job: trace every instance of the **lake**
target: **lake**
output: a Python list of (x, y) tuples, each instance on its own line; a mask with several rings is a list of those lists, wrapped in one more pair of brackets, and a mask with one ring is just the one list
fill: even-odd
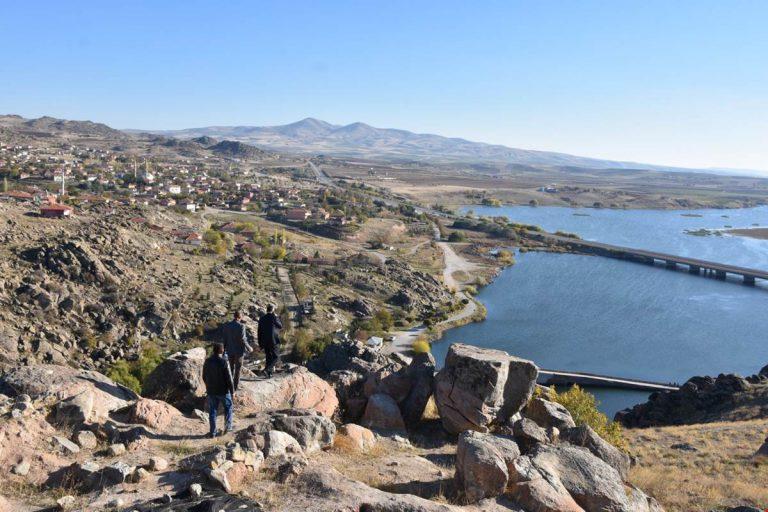
[[(726, 373), (753, 374), (768, 362), (768, 313), (768, 285), (759, 281), (756, 287), (744, 286), (736, 280), (725, 282), (651, 266), (595, 256), (531, 252), (517, 254), (517, 264), (503, 271), (495, 281), (481, 290), (477, 297), (489, 310), (486, 321), (449, 330), (432, 350), (441, 364), (451, 341), (499, 349), (529, 359), (546, 368), (579, 371), (665, 382), (683, 382), (693, 375)], [(575, 209), (554, 207), (470, 207), (476, 215), (505, 216), (516, 222), (538, 225), (549, 231), (563, 230), (575, 233), (586, 239), (760, 269), (768, 269), (768, 241), (734, 236), (693, 236), (685, 231), (761, 226), (768, 226), (768, 207), (734, 210), (694, 210), (686, 211)], [(601, 410), (612, 416), (616, 411), (647, 399), (647, 393), (615, 390), (591, 389), (601, 402)]]

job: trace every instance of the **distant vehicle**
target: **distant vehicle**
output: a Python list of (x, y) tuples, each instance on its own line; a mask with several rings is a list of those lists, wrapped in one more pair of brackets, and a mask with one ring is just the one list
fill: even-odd
[(384, 341), (388, 342), (392, 342), (395, 341), (396, 337), (395, 335), (387, 335), (384, 339)]

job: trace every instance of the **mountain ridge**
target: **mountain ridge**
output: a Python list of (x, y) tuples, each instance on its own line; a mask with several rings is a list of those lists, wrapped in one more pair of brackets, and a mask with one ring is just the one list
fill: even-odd
[(333, 155), (393, 159), (412, 159), (436, 162), (517, 164), (541, 166), (573, 166), (606, 170), (613, 169), (627, 169), (682, 172), (704, 172), (713, 173), (713, 169), (699, 169), (587, 157), (552, 151), (531, 150), (473, 141), (458, 137), (448, 137), (434, 134), (416, 133), (406, 130), (390, 128), (378, 128), (362, 122), (339, 125), (308, 116), (298, 121), (284, 125), (259, 126), (247, 125), (227, 126), (223, 125), (172, 130), (124, 130), (128, 132), (147, 132), (182, 138), (191, 138), (206, 136), (236, 140), (268, 149)]

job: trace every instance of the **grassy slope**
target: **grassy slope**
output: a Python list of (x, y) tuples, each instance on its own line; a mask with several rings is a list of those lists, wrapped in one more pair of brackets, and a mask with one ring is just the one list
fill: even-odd
[[(758, 460), (752, 457), (768, 435), (768, 419), (750, 421), (714, 423), (683, 426), (627, 430), (626, 435), (630, 443), (632, 453), (638, 457), (638, 464), (632, 470), (630, 478), (633, 483), (658, 499), (668, 512), (706, 511), (728, 506), (745, 505), (768, 507), (768, 460)], [(691, 451), (670, 448), (685, 442), (697, 450)]]

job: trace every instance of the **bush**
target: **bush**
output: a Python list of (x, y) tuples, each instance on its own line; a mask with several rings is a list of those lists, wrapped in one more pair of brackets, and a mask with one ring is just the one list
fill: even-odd
[(449, 235), (448, 240), (450, 242), (462, 242), (466, 241), (466, 237), (463, 233), (455, 231)]
[(515, 262), (513, 253), (506, 249), (500, 249), (497, 255), (497, 260), (506, 265), (511, 265)]
[(599, 403), (591, 393), (585, 391), (576, 384), (567, 391), (558, 393), (554, 386), (550, 387), (547, 393), (547, 399), (562, 405), (570, 412), (577, 426), (588, 425), (601, 437), (623, 451), (627, 451), (628, 447), (627, 442), (622, 433), (622, 428), (620, 424), (609, 420), (607, 416), (599, 411), (597, 407)]
[(293, 350), (293, 355), (303, 363), (321, 354), (332, 341), (332, 335), (327, 335), (317, 338), (313, 337), (311, 331), (305, 329), (301, 329), (296, 332), (296, 339)]
[(125, 386), (139, 394), (141, 393), (143, 383), (146, 378), (162, 361), (164, 357), (156, 347), (152, 346), (144, 350), (138, 359), (134, 361), (119, 360), (114, 363), (107, 372), (107, 376), (114, 381)]
[(413, 342), (412, 347), (413, 352), (417, 354), (426, 353), (430, 353), (431, 349), (430, 343), (426, 339), (420, 338)]

